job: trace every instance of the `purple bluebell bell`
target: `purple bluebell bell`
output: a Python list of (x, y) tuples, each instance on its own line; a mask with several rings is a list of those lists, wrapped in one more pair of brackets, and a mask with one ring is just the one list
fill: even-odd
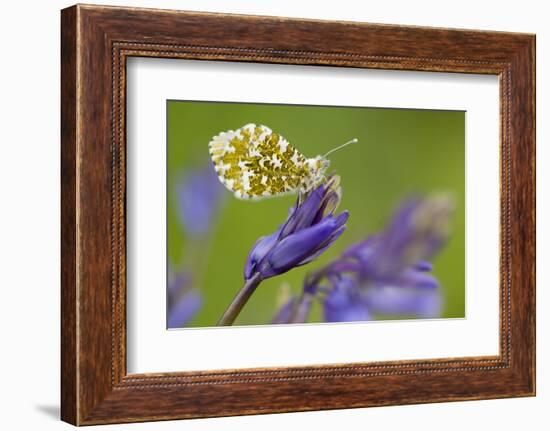
[(199, 310), (202, 304), (202, 297), (198, 291), (192, 287), (193, 284), (191, 275), (187, 272), (183, 271), (179, 272), (174, 272), (169, 269), (168, 280), (168, 305), (167, 328), (178, 328), (186, 326), (193, 318)]
[(383, 280), (387, 278), (392, 279), (407, 268), (429, 265), (427, 261), (439, 251), (445, 242), (448, 235), (450, 218), (453, 208), (451, 201), (445, 196), (436, 196), (425, 198), (411, 198), (404, 202), (394, 215), (386, 229), (380, 233), (352, 246), (344, 253), (344, 257), (360, 263), (361, 269), (361, 276), (366, 279)]
[(262, 280), (286, 272), (293, 268), (309, 263), (320, 255), (343, 233), (348, 216), (348, 212), (344, 211), (335, 217), (334, 213), (340, 201), (339, 177), (333, 175), (323, 184), (309, 193), (302, 202), (297, 202), (292, 209), (285, 223), (273, 234), (260, 238), (252, 248), (245, 263), (244, 276), (247, 281), (253, 277), (257, 273)]
[(186, 172), (181, 178), (176, 185), (177, 207), (177, 213), (181, 223), (188, 235), (192, 237), (199, 237), (208, 234), (225, 193), (223, 187), (220, 183), (211, 164), (209, 163), (204, 167)]
[(422, 318), (435, 318), (440, 316), (442, 305), (442, 296), (439, 288), (425, 290), (425, 289), (402, 286), (381, 285), (366, 290), (364, 294), (363, 300), (365, 308), (376, 314), (396, 316), (402, 315), (407, 316), (414, 316)]
[(328, 291), (323, 301), (323, 313), (325, 322), (347, 322), (371, 320), (371, 315), (363, 297), (363, 292), (359, 287), (356, 277), (345, 275), (333, 280), (333, 286)]
[(330, 287), (320, 290), (326, 292), (322, 297), (325, 321), (369, 320), (377, 315), (402, 315), (422, 317), (439, 317), (443, 303), (439, 281), (429, 273), (433, 267), (429, 261), (443, 246), (449, 234), (449, 222), (453, 206), (447, 197), (429, 197), (427, 198), (413, 198), (405, 202), (398, 210), (385, 230), (349, 247), (340, 257), (309, 277), (310, 283), (320, 285), (324, 279), (329, 281)]

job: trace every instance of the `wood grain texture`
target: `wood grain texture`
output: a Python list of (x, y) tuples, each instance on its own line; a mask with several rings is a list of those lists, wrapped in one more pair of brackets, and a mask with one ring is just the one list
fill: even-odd
[(77, 407), (78, 403), (77, 386), (77, 333), (76, 264), (76, 145), (76, 66), (77, 62), (76, 39), (77, 30), (76, 23), (76, 8), (72, 8), (62, 13), (61, 28), (61, 206), (61, 253), (62, 257), (61, 276), (61, 312), (62, 316), (61, 325), (61, 417), (65, 420), (72, 423), (77, 422)]
[[(534, 35), (275, 18), (80, 5), (62, 10), (62, 407), (62, 419), (76, 425), (326, 409), (535, 395), (535, 182), (534, 101), (535, 39)], [(429, 360), (256, 369), (127, 375), (125, 342), (126, 270), (125, 250), (126, 58), (136, 56), (390, 69), (493, 74), (500, 76), (501, 134), (501, 209), (500, 354), (495, 357), (442, 358)]]

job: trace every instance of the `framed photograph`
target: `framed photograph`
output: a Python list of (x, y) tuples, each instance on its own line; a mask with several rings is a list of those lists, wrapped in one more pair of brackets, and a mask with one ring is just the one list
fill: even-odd
[(527, 396), (535, 395), (535, 35), (96, 6), (78, 5), (62, 10), (61, 42), (62, 54), (62, 420), (81, 425)]

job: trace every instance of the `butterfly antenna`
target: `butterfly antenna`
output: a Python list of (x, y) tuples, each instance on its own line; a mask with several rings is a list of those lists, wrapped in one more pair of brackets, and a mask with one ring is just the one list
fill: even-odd
[(356, 138), (353, 139), (339, 146), (328, 151), (323, 157), (327, 157), (330, 154), (345, 147), (349, 145), (354, 144), (358, 142), (358, 139)]

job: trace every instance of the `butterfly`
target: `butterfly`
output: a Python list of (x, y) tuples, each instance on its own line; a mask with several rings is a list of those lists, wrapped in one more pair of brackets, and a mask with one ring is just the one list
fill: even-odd
[(281, 135), (272, 131), (268, 126), (249, 123), (238, 129), (222, 132), (212, 138), (209, 144), (209, 152), (217, 175), (222, 184), (233, 193), (236, 198), (257, 200), (268, 197), (273, 197), (297, 193), (306, 193), (322, 183), (325, 178), (325, 173), (330, 163), (326, 156), (330, 153), (348, 144), (357, 142), (356, 138), (330, 151), (325, 155), (312, 158), (307, 158), (296, 149)]

